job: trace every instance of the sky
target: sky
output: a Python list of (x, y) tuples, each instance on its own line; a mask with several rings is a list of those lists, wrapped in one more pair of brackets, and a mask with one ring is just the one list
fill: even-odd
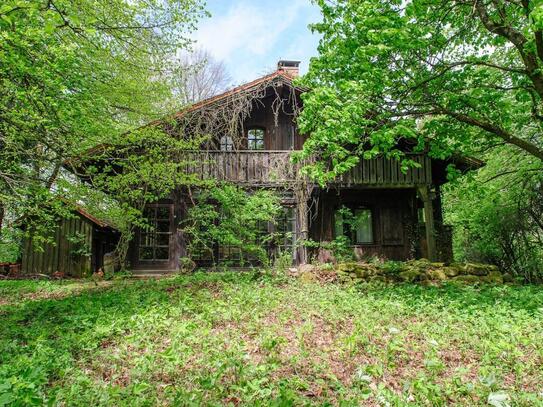
[(317, 55), (318, 35), (309, 31), (308, 24), (320, 21), (320, 10), (309, 0), (207, 0), (207, 9), (212, 15), (201, 21), (193, 37), (198, 46), (208, 50), (215, 59), (224, 62), (233, 81), (232, 85), (237, 85), (250, 81), (275, 70), (278, 59), (301, 60), (300, 69), (302, 74), (307, 71), (310, 57)]

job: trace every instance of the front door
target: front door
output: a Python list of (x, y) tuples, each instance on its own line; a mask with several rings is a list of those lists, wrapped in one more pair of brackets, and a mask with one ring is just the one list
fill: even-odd
[(173, 222), (173, 213), (171, 204), (157, 204), (148, 206), (144, 209), (144, 216), (147, 220), (149, 227), (139, 231), (138, 248), (138, 263), (140, 267), (150, 268), (153, 267), (168, 267), (171, 257), (171, 245), (173, 230), (172, 226)]

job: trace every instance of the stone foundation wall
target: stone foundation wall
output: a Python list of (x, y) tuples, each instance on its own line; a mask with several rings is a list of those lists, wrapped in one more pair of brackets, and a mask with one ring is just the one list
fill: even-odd
[(357, 262), (341, 263), (334, 266), (328, 265), (317, 266), (313, 265), (307, 265), (301, 266), (297, 273), (304, 280), (317, 280), (329, 282), (337, 281), (342, 282), (368, 282), (372, 281), (395, 282), (405, 282), (427, 284), (438, 284), (444, 282), (453, 282), (463, 284), (476, 284), (483, 283), (500, 284), (513, 282), (512, 276), (506, 273), (502, 273), (495, 265), (468, 263), (456, 263), (448, 264), (431, 262), (425, 259), (402, 262), (389, 262), (375, 263)]

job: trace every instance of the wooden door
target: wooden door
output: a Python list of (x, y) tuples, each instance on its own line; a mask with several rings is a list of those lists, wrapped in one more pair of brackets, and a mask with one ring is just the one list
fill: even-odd
[(383, 245), (403, 245), (404, 241), (403, 237), (404, 235), (404, 231), (402, 219), (402, 210), (398, 207), (385, 208), (380, 209), (382, 241)]
[(168, 267), (170, 263), (172, 254), (173, 228), (173, 209), (171, 204), (158, 204), (147, 206), (144, 211), (144, 216), (147, 220), (149, 227), (144, 229), (139, 229), (137, 257), (138, 255), (138, 265), (145, 268), (150, 267)]

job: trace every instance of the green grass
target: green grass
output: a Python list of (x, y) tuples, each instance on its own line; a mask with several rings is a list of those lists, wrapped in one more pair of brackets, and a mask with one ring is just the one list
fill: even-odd
[(543, 291), (541, 287), (425, 287), (414, 285), (345, 287), (338, 285), (305, 284), (295, 280), (261, 277), (252, 273), (200, 273), (190, 276), (144, 281), (122, 280), (95, 285), (91, 282), (0, 282), (0, 404), (107, 405), (277, 405), (427, 405), (486, 405), (490, 394), (506, 393), (512, 405), (543, 405)]

